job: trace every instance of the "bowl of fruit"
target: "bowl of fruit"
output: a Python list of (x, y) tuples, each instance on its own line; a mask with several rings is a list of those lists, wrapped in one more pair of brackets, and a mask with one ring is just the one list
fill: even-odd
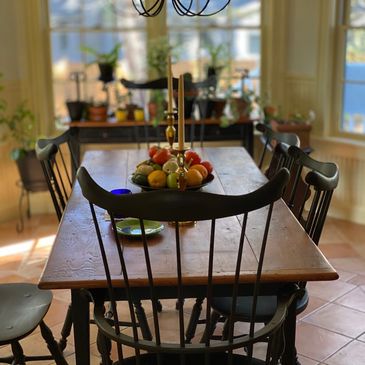
[[(145, 191), (160, 189), (178, 189), (178, 175), (177, 171), (179, 167), (177, 161), (176, 155), (167, 148), (161, 148), (157, 146), (153, 146), (149, 148), (149, 159), (143, 161), (137, 165), (135, 170), (130, 177), (130, 181)], [(195, 151), (189, 150), (185, 152), (186, 182), (186, 190), (198, 190), (213, 181), (214, 177), (212, 173), (213, 167), (209, 161), (202, 161), (200, 156)]]

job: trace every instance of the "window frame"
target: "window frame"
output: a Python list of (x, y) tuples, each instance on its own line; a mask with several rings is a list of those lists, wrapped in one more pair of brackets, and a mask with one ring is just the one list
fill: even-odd
[[(347, 34), (348, 30), (357, 29), (361, 29), (365, 31), (365, 26), (353, 26), (350, 24), (351, 0), (337, 0), (336, 19), (336, 28), (335, 39), (337, 43), (335, 53), (335, 64), (333, 77), (335, 81), (334, 85), (335, 87), (333, 102), (333, 111), (334, 122), (331, 123), (331, 131), (334, 136), (360, 141), (365, 141), (365, 131), (361, 133), (346, 131), (342, 129), (342, 121), (344, 106), (344, 92), (346, 83), (345, 74), (347, 43)], [(365, 85), (365, 80), (360, 83)]]

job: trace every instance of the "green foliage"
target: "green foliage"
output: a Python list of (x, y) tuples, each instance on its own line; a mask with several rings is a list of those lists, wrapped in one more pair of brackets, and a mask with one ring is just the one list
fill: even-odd
[(225, 44), (213, 45), (215, 44), (207, 44), (206, 47), (205, 47), (209, 54), (210, 58), (208, 66), (212, 67), (219, 71), (223, 69), (228, 62), (228, 52), (227, 48)]
[[(0, 125), (5, 125), (9, 131), (9, 135), (16, 143), (18, 147), (11, 151), (11, 156), (15, 161), (25, 155), (26, 151), (33, 149), (35, 142), (35, 116), (27, 107), (25, 101), (21, 102), (12, 113), (7, 113), (7, 104), (5, 100), (0, 97)], [(0, 92), (4, 87), (0, 84)], [(0, 82), (2, 77), (0, 73)]]
[(156, 127), (157, 126), (158, 126), (160, 122), (164, 120), (165, 114), (165, 98), (164, 91), (162, 90), (151, 90), (150, 98), (150, 102), (156, 104), (156, 114), (152, 120), (152, 125)]
[(89, 54), (95, 57), (95, 60), (89, 63), (90, 64), (96, 63), (107, 64), (111, 65), (114, 69), (116, 68), (119, 54), (119, 51), (122, 45), (121, 43), (117, 43), (110, 52), (106, 53), (101, 53), (99, 52), (95, 49), (91, 47), (84, 45), (80, 47), (82, 52)]
[(170, 45), (167, 37), (159, 37), (154, 39), (149, 43), (147, 51), (147, 58), (148, 66), (152, 69), (156, 71), (157, 77), (161, 78), (167, 76), (167, 59), (169, 55), (172, 55), (173, 48), (174, 47)]

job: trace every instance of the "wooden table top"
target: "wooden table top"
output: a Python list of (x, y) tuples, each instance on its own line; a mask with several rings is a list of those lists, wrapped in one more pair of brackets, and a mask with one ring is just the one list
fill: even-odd
[[(51, 289), (106, 287), (104, 270), (100, 255), (93, 223), (88, 203), (82, 195), (78, 183), (76, 183), (63, 217), (48, 261), (39, 284), (40, 288)], [(338, 278), (337, 273), (303, 230), (283, 201), (278, 201), (274, 207), (262, 277), (264, 282), (280, 282), (334, 280)], [(215, 179), (208, 185), (204, 187), (204, 191), (233, 195), (247, 193), (262, 185), (266, 180), (246, 151), (240, 147), (195, 149), (203, 158), (213, 163)], [(147, 150), (113, 150), (109, 151), (87, 151), (82, 164), (86, 167), (97, 182), (107, 190), (125, 187), (136, 193), (141, 190), (129, 181), (128, 177), (135, 169), (137, 163), (147, 158)], [(188, 284), (205, 284), (207, 242), (203, 242), (202, 237), (208, 237), (208, 223), (199, 221), (195, 226), (183, 227), (182, 255), (183, 271)], [(174, 247), (171, 243), (174, 236), (174, 228), (164, 222), (165, 229), (151, 240), (149, 247), (156, 285), (172, 285), (176, 282), (175, 253)], [(216, 283), (226, 283), (231, 281), (234, 266), (229, 244), (240, 230), (240, 219), (232, 217), (217, 223), (217, 240), (216, 245), (218, 252), (214, 270)], [(262, 233), (261, 216), (265, 213), (263, 208), (249, 219), (246, 236), (247, 240), (241, 274), (243, 282), (252, 282), (255, 277), (259, 239)], [(129, 271), (130, 280), (136, 285), (144, 286), (146, 282), (142, 245), (135, 239), (124, 243), (126, 259), (130, 266)], [(110, 223), (101, 219), (101, 229), (106, 241), (107, 253), (111, 260), (111, 270), (115, 275), (120, 273), (119, 264), (114, 260), (116, 251)], [(96, 212), (102, 219), (104, 212), (100, 209)]]

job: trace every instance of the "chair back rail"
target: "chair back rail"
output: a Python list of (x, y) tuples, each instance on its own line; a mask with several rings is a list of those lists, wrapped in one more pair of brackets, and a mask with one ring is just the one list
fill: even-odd
[(268, 150), (273, 151), (275, 147), (278, 143), (283, 143), (289, 146), (293, 145), (299, 147), (300, 147), (300, 140), (298, 136), (294, 133), (289, 133), (277, 132), (273, 131), (271, 127), (262, 123), (258, 123), (256, 126), (257, 130), (262, 133), (261, 138), (263, 145), (263, 150), (259, 162), (258, 167), (261, 169), (267, 152)]
[[(337, 164), (330, 162), (323, 162), (315, 160), (309, 156), (298, 147), (291, 146), (288, 151), (289, 156), (293, 159), (293, 165), (291, 170), (293, 183), (290, 190), (286, 196), (288, 205), (313, 241), (318, 245), (333, 194), (338, 184), (339, 178), (339, 170)], [(298, 189), (300, 184), (305, 184), (306, 188), (304, 193)], [(311, 194), (313, 199), (308, 199)], [(306, 206), (307, 201), (309, 206)]]
[[(261, 340), (277, 336), (285, 319), (287, 307), (283, 300), (279, 300), (278, 310), (272, 321), (261, 330), (255, 331), (256, 306), (271, 218), (274, 203), (280, 198), (289, 179), (288, 169), (282, 169), (268, 182), (258, 189), (248, 194), (235, 196), (189, 191), (165, 190), (121, 196), (116, 196), (103, 189), (92, 178), (84, 167), (79, 168), (77, 178), (84, 196), (89, 202), (105, 270), (109, 296), (111, 301), (114, 315), (112, 327), (103, 316), (103, 299), (94, 296), (95, 307), (94, 312), (95, 320), (102, 332), (118, 344), (119, 363), (123, 365), (123, 356), (122, 345), (134, 348), (135, 352), (136, 364), (143, 363), (143, 358), (154, 356), (153, 364), (165, 364), (169, 356), (177, 356), (169, 363), (184, 364), (197, 363), (207, 365), (216, 363), (218, 357), (222, 364), (233, 364), (237, 355), (232, 352), (236, 349), (251, 345)], [(236, 251), (236, 264), (232, 271), (232, 313), (236, 312), (242, 266), (244, 247), (247, 242), (245, 238), (246, 225), (251, 213), (259, 209), (265, 209), (266, 217), (262, 223), (265, 227), (257, 260), (257, 269), (253, 292), (252, 318), (249, 333), (238, 338), (234, 334), (235, 330), (233, 320), (230, 326), (227, 340), (213, 342), (207, 337), (204, 343), (192, 344), (185, 343), (184, 312), (184, 282), (183, 233), (179, 222), (190, 220), (199, 222), (208, 221), (210, 228), (210, 236), (201, 238), (206, 240), (208, 257), (206, 285), (206, 320), (208, 326), (211, 312), (211, 302), (214, 285), (214, 267), (216, 248), (220, 241), (216, 239), (216, 225), (219, 220), (229, 217), (244, 215), (240, 235), (235, 243)], [(176, 279), (177, 299), (179, 304), (178, 323), (179, 336), (176, 343), (164, 340), (161, 332), (157, 304), (156, 286), (149, 249), (149, 241), (144, 222), (145, 219), (174, 222), (175, 238), (174, 246), (176, 253)], [(152, 306), (152, 318), (154, 333), (153, 340), (142, 339), (138, 331), (138, 324), (133, 308), (133, 300), (138, 300), (134, 287), (135, 283), (128, 278), (128, 261), (124, 255), (123, 248), (127, 239), (118, 234), (115, 217), (120, 215), (138, 218), (141, 230), (141, 242), (140, 249), (143, 254), (145, 268), (148, 280), (149, 296)], [(120, 277), (112, 276), (110, 267), (98, 221), (101, 214), (97, 214), (96, 207), (104, 209), (110, 214), (113, 234), (120, 265)], [(120, 318), (117, 310), (115, 284), (124, 288), (128, 302), (129, 314), (132, 324), (132, 334), (128, 334), (121, 330), (119, 324)], [(266, 363), (276, 365), (278, 357), (279, 346), (269, 346)], [(191, 355), (199, 358), (198, 362), (191, 362)], [(148, 354), (141, 354), (141, 350), (148, 351)], [(247, 357), (252, 358), (252, 352)]]
[[(36, 150), (37, 158), (40, 160), (52, 200), (58, 219), (60, 220), (69, 198), (73, 184), (73, 178), (76, 174), (77, 166), (78, 168), (77, 161), (71, 147), (70, 136), (70, 132), (68, 131), (59, 136), (54, 138), (44, 139), (39, 139), (36, 144)], [(68, 165), (68, 159), (65, 155), (63, 150), (65, 145), (68, 150), (70, 163)]]

